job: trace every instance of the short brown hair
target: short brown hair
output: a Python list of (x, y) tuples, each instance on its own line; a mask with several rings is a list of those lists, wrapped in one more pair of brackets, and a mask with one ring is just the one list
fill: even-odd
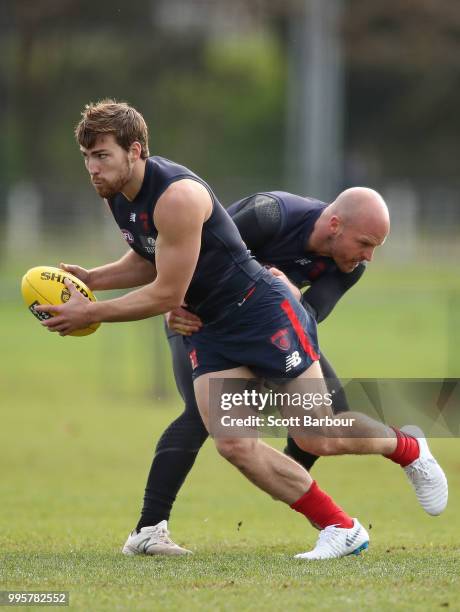
[(141, 158), (145, 159), (149, 156), (148, 141), (148, 129), (143, 117), (136, 109), (124, 102), (117, 102), (112, 99), (106, 99), (93, 103), (87, 104), (82, 113), (82, 118), (75, 128), (75, 136), (78, 144), (86, 148), (92, 148), (98, 136), (102, 134), (113, 134), (118, 144), (124, 149), (128, 151), (133, 142), (139, 142), (141, 146)]

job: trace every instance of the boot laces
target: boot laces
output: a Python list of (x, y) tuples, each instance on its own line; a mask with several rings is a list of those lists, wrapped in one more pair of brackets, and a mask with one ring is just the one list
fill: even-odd
[(329, 544), (330, 540), (333, 539), (336, 534), (338, 529), (336, 525), (329, 525), (320, 531), (316, 546), (317, 547), (322, 547)]
[(432, 480), (432, 474), (430, 473), (428, 460), (424, 459), (419, 459), (418, 461), (414, 462), (414, 464), (407, 467), (407, 472), (409, 476), (415, 478), (420, 474), (424, 479), (428, 480)]

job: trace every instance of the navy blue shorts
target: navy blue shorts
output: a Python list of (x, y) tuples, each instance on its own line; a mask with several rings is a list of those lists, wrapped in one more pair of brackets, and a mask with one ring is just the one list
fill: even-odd
[(267, 379), (294, 378), (300, 375), (315, 361), (319, 359), (319, 352), (315, 319), (294, 297), (283, 282), (270, 275), (258, 281), (241, 302), (235, 305), (225, 317), (217, 322), (206, 325), (198, 332), (184, 339), (192, 366), (194, 379), (206, 373), (215, 372), (234, 368), (243, 365), (251, 369), (255, 376)]

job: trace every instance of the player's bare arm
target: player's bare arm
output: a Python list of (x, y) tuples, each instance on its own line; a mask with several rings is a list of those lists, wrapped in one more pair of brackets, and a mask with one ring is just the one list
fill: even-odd
[(158, 232), (156, 247), (156, 264), (157, 274), (155, 280), (142, 288), (131, 292), (122, 297), (95, 303), (90, 302), (72, 290), (71, 283), (67, 285), (73, 296), (64, 306), (41, 306), (36, 308), (44, 312), (50, 312), (56, 316), (44, 322), (51, 331), (57, 331), (63, 335), (86, 326), (92, 322), (118, 322), (138, 320), (158, 315), (174, 309), (182, 304), (196, 266), (200, 252), (202, 227), (212, 213), (212, 200), (206, 188), (197, 182), (189, 179), (178, 181), (170, 186), (160, 198), (154, 212), (154, 222)]
[(156, 270), (154, 265), (131, 249), (118, 260), (95, 268), (88, 270), (79, 266), (61, 263), (60, 267), (64, 270), (73, 274), (83, 281), (87, 286), (93, 290), (103, 290), (124, 289), (142, 286), (152, 282), (156, 274)]

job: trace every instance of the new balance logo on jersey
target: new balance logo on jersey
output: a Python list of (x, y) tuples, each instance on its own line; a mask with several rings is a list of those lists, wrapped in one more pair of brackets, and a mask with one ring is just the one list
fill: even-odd
[(155, 248), (156, 244), (155, 239), (151, 236), (147, 236), (141, 235), (139, 238), (142, 245), (145, 251), (150, 254), (153, 255), (155, 254)]
[(286, 357), (286, 372), (288, 372), (292, 369), (300, 365), (302, 361), (302, 359), (300, 356), (298, 351), (294, 351), (294, 352)]
[(131, 212), (129, 217), (129, 221), (134, 223), (136, 220), (136, 214), (135, 212)]

